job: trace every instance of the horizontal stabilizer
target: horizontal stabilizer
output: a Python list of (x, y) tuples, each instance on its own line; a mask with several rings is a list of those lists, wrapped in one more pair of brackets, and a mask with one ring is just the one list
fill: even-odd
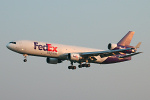
[(136, 55), (141, 53), (143, 52), (136, 52), (138, 53), (129, 54), (131, 55), (120, 56), (119, 58), (124, 58)]
[(141, 42), (139, 42), (136, 46), (135, 48), (139, 48), (141, 44)]

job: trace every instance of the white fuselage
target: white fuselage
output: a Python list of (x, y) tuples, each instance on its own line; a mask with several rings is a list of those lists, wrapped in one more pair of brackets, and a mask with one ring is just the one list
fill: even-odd
[[(44, 42), (32, 41), (26, 40), (22, 40), (20, 41), (16, 41), (16, 44), (9, 44), (9, 47), (7, 46), (10, 50), (11, 47), (11, 50), (17, 52), (21, 54), (25, 54), (34, 56), (49, 57), (54, 58), (58, 58), (63, 60), (67, 60), (68, 59), (67, 54), (70, 53), (78, 53), (89, 52), (102, 51), (104, 50), (94, 49), (81, 47), (75, 46), (71, 46), (67, 45), (57, 44)], [(94, 63), (101, 63), (107, 59), (107, 57), (102, 58), (99, 56), (95, 56), (96, 60), (97, 59)]]

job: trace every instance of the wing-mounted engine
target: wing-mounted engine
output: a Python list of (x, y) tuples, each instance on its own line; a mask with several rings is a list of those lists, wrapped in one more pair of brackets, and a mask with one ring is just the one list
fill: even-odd
[(47, 63), (51, 64), (55, 64), (63, 62), (62, 61), (62, 60), (55, 58), (48, 58), (47, 56), (47, 60), (46, 58)]
[(81, 59), (83, 58), (79, 55), (81, 54), (73, 53), (69, 53), (68, 55), (68, 59), (71, 61), (76, 61), (76, 62), (80, 60)]
[(108, 49), (111, 50), (113, 50), (117, 48), (118, 47), (117, 44), (109, 43), (108, 45)]

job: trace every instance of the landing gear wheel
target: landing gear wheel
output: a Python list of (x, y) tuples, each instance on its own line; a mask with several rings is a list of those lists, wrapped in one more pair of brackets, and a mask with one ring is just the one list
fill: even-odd
[(25, 62), (27, 62), (27, 59), (22, 60)]
[(84, 67), (88, 67), (86, 68), (90, 67), (90, 64), (83, 64), (78, 66), (82, 66), (80, 67), (78, 68)]
[(72, 69), (72, 70), (76, 69), (76, 66), (68, 66), (68, 69)]
[(82, 68), (82, 65), (78, 65), (79, 68)]
[(68, 69), (71, 69), (72, 66), (68, 66)]
[(90, 64), (86, 64), (86, 67), (90, 67)]
[(86, 67), (86, 64), (83, 64), (80, 66), (85, 67)]
[(76, 66), (73, 66), (73, 61), (71, 61), (71, 66), (68, 66), (68, 69), (72, 69), (72, 70), (76, 69)]
[(76, 69), (76, 66), (71, 66), (73, 67), (72, 70)]

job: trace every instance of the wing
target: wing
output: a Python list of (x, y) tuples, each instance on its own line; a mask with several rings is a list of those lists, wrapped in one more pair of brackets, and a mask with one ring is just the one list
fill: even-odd
[(101, 58), (115, 55), (120, 54), (120, 52), (123, 52), (128, 50), (132, 50), (132, 48), (128, 48), (126, 49), (112, 50), (103, 51), (89, 52), (80, 53), (81, 56), (86, 57), (92, 56), (96, 56), (100, 55)]

